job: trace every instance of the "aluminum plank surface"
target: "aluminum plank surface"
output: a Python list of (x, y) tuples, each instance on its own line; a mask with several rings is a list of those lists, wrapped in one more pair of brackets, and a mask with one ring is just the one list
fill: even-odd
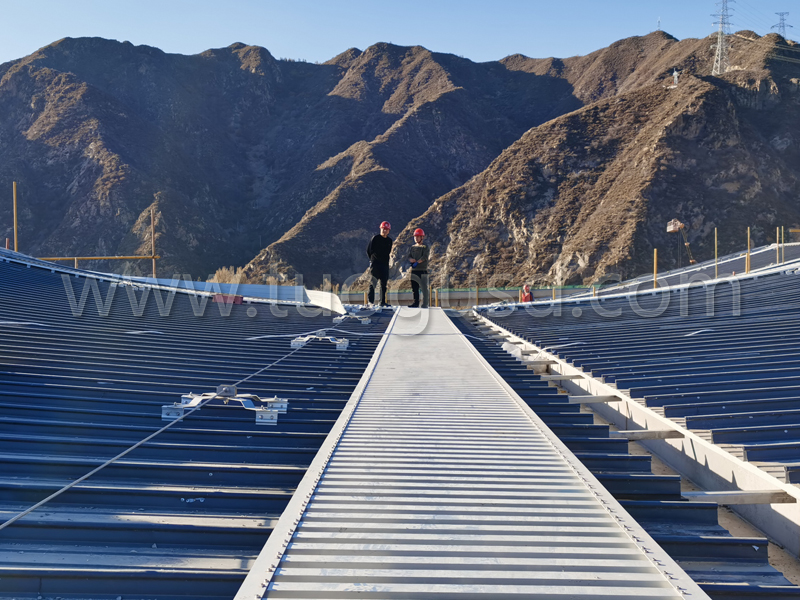
[(400, 309), (349, 402), (236, 597), (251, 598), (588, 598), (708, 598), (633, 520), (481, 357), (441, 310)]

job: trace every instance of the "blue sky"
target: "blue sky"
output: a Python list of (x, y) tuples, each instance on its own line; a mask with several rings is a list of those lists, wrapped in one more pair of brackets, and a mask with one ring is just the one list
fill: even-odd
[[(277, 58), (303, 59), (312, 62), (326, 60), (351, 47), (365, 48), (380, 41), (404, 45), (421, 45), (431, 50), (458, 54), (475, 61), (497, 60), (515, 52), (534, 57), (582, 55), (606, 46), (614, 41), (655, 30), (660, 16), (662, 29), (681, 39), (706, 36), (714, 31), (712, 13), (718, 12), (714, 0), (404, 0), (245, 0), (233, 1), (185, 0), (0, 0), (3, 29), (0, 39), (0, 63), (25, 56), (62, 37), (96, 36), (154, 46), (171, 53), (193, 54), (238, 42), (266, 47)], [(775, 12), (789, 11), (788, 23), (795, 25), (787, 37), (800, 39), (800, 0), (737, 0), (731, 5), (734, 30), (751, 29), (764, 36), (779, 19)]]

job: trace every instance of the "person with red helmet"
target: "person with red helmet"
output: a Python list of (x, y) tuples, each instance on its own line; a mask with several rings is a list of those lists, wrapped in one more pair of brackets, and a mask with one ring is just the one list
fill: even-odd
[(411, 282), (413, 297), (413, 302), (410, 307), (419, 307), (420, 303), (419, 292), (422, 287), (422, 308), (428, 308), (429, 304), (429, 286), (428, 265), (430, 252), (428, 246), (423, 243), (425, 233), (421, 228), (417, 228), (413, 234), (415, 244), (410, 248), (409, 261), (411, 264)]
[(380, 225), (380, 233), (374, 236), (368, 245), (366, 251), (370, 261), (370, 272), (371, 276), (368, 294), (368, 300), (372, 305), (375, 301), (375, 284), (376, 280), (380, 282), (381, 286), (381, 306), (389, 306), (387, 299), (387, 291), (389, 272), (390, 255), (393, 241), (389, 236), (391, 226), (388, 221), (383, 221)]
[(526, 302), (532, 302), (533, 298), (530, 288), (528, 284), (524, 284), (521, 296), (521, 302), (525, 303)]

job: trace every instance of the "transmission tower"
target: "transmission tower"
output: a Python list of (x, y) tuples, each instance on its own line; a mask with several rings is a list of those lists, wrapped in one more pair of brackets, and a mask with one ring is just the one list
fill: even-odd
[(786, 23), (786, 18), (789, 14), (789, 12), (780, 12), (776, 14), (781, 18), (778, 24), (772, 26), (772, 29), (777, 29), (778, 33), (786, 40), (786, 27), (794, 27)]
[(730, 34), (730, 16), (728, 8), (728, 1), (732, 2), (736, 0), (722, 0), (716, 3), (720, 9), (718, 13), (711, 15), (719, 19), (714, 24), (719, 26), (717, 37), (717, 42), (711, 47), (716, 49), (714, 63), (712, 70), (712, 75), (717, 76), (728, 71), (730, 67), (728, 55), (728, 37)]

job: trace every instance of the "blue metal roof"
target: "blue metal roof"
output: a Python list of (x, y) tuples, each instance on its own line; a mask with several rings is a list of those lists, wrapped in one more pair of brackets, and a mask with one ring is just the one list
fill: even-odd
[[(167, 599), (188, 598), (232, 598), (364, 371), (387, 326), (388, 316), (373, 315), (370, 325), (351, 319), (337, 325), (318, 309), (265, 304), (219, 305), (208, 301), (199, 316), (201, 299), (177, 292), (168, 311), (166, 290), (159, 297), (139, 286), (96, 281), (100, 304), (116, 289), (103, 317), (89, 289), (81, 316), (74, 315), (88, 278), (78, 271), (0, 259), (0, 522), (4, 522), (165, 426), (160, 409), (190, 392), (214, 392), (219, 384), (239, 383), (238, 392), (289, 399), (289, 409), (274, 426), (255, 425), (253, 412), (219, 398), (46, 505), (0, 531), (0, 597)], [(768, 413), (783, 415), (784, 403), (797, 398), (790, 367), (760, 379), (751, 359), (776, 370), (795, 360), (792, 339), (800, 303), (800, 275), (771, 275), (767, 283), (743, 280), (737, 305), (731, 283), (717, 287), (714, 317), (706, 316), (704, 288), (671, 294), (672, 302), (662, 312), (660, 294), (639, 296), (635, 309), (628, 299), (613, 298), (562, 305), (562, 315), (539, 318), (519, 311), (490, 318), (602, 376), (630, 382), (631, 390), (646, 390), (643, 400), (665, 410), (687, 411), (675, 419), (703, 418), (698, 424), (720, 436), (738, 436), (741, 429), (757, 430), (742, 420), (752, 414), (763, 431), (776, 430)], [(457, 327), (470, 335), (481, 354), (648, 531), (714, 599), (800, 598), (800, 591), (766, 563), (766, 539), (732, 537), (716, 523), (716, 505), (682, 502), (678, 478), (649, 473), (649, 457), (628, 455), (626, 440), (608, 438), (608, 426), (600, 425), (468, 323), (457, 318)], [(296, 336), (321, 330), (350, 341), (345, 351), (326, 340), (313, 340), (294, 352), (290, 343)], [(719, 403), (761, 401), (752, 413), (719, 412)], [(737, 377), (736, 391), (724, 390), (728, 371)], [(621, 311), (616, 317), (600, 317), (591, 307)], [(781, 451), (777, 442), (758, 442), (759, 450)], [(729, 415), (738, 420), (725, 427), (712, 427)], [(688, 298), (689, 315), (682, 315), (680, 297)], [(73, 286), (72, 306), (62, 274)], [(781, 335), (775, 335), (774, 319), (781, 319)]]
[[(593, 414), (581, 411), (580, 404), (569, 404), (567, 396), (541, 382), (537, 376), (467, 319), (455, 319), (459, 329), (470, 335), (474, 345), (517, 392), (667, 552), (715, 599), (742, 598), (765, 600), (775, 598), (800, 598), (800, 587), (794, 586), (768, 563), (766, 538), (733, 537), (717, 523), (717, 504), (682, 501), (679, 477), (651, 474), (649, 456), (628, 454), (628, 440), (609, 437), (609, 426), (594, 424)], [(663, 369), (686, 380), (668, 381), (665, 386), (693, 385), (698, 376), (695, 371), (709, 361), (737, 361), (743, 351), (754, 357), (774, 345), (776, 335), (759, 334), (741, 344), (736, 341), (748, 336), (747, 318), (765, 322), (775, 311), (789, 313), (800, 310), (800, 304), (792, 298), (800, 288), (800, 275), (775, 275), (768, 281), (742, 281), (742, 315), (734, 317), (729, 295), (720, 286), (712, 331), (689, 335), (712, 326), (704, 315), (681, 317), (678, 293), (662, 315), (643, 318), (635, 312), (627, 298), (559, 305), (561, 315), (536, 316), (534, 310), (484, 310), (483, 315), (500, 326), (600, 376), (623, 371), (656, 377), (653, 373)], [(640, 308), (650, 310), (659, 305), (660, 298), (648, 295), (638, 299)], [(702, 288), (689, 291), (692, 308), (705, 301)], [(590, 308), (594, 305), (605, 311), (620, 311), (616, 317), (602, 316)], [(725, 369), (719, 369), (719, 387), (726, 387)], [(723, 335), (724, 323), (742, 323)], [(760, 340), (759, 348), (751, 347)]]
[[(369, 325), (350, 319), (334, 325), (333, 316), (315, 308), (267, 304), (221, 305), (208, 300), (199, 316), (202, 299), (176, 292), (169, 310), (158, 307), (153, 291), (97, 280), (78, 271), (0, 259), (0, 523), (7, 520), (163, 427), (162, 406), (179, 401), (182, 394), (215, 392), (218, 385), (240, 382), (237, 392), (289, 399), (288, 413), (278, 415), (277, 426), (256, 425), (253, 412), (219, 398), (46, 505), (0, 531), (0, 595), (17, 597), (144, 598), (231, 598), (356, 385), (389, 320), (374, 314)], [(323, 329), (350, 342), (345, 351), (327, 341), (313, 340), (294, 352), (290, 342), (299, 335)], [(101, 316), (90, 289), (80, 317), (74, 315), (85, 285), (96, 282), (102, 305), (115, 289), (106, 316)], [(72, 286), (74, 299), (72, 307), (64, 285)]]
[[(740, 251), (735, 253), (704, 261), (681, 268), (658, 273), (657, 276), (660, 286), (676, 286), (688, 282), (747, 273), (747, 252)], [(786, 243), (777, 246), (773, 244), (751, 249), (749, 264), (751, 272), (771, 270), (777, 268), (797, 268), (800, 263), (800, 243)], [(594, 292), (599, 295), (605, 295), (631, 291), (652, 284), (653, 274), (651, 273), (615, 284), (607, 284)], [(583, 291), (580, 295), (587, 294)]]

